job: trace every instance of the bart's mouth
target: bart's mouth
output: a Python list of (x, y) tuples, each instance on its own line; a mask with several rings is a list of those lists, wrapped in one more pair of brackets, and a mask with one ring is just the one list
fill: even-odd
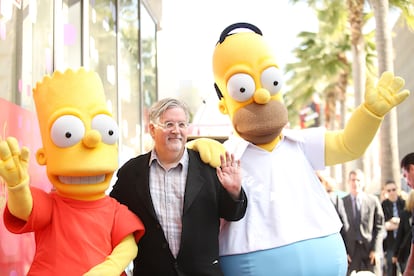
[(62, 176), (58, 176), (58, 178), (61, 183), (68, 184), (95, 184), (104, 182), (105, 178), (105, 175), (99, 175), (95, 176), (88, 176), (82, 177)]

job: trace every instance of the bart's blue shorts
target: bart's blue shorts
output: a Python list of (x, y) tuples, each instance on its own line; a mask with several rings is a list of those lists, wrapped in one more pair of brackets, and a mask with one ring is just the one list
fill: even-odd
[(347, 258), (346, 251), (343, 240), (339, 233), (328, 236), (311, 239), (298, 242), (285, 246), (243, 254), (231, 255), (220, 257), (221, 266), (225, 276), (275, 276), (279, 275), (284, 276), (292, 275), (297, 276), (303, 276), (307, 275), (312, 276), (316, 275), (321, 276), (344, 276), (347, 272)]

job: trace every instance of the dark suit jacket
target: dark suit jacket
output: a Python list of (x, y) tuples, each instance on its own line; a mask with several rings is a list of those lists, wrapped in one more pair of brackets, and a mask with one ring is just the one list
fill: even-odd
[(350, 194), (343, 198), (343, 205), (339, 211), (343, 220), (343, 228), (341, 233), (343, 237), (347, 251), (350, 256), (353, 256), (355, 250), (357, 227), (359, 227), (361, 234), (364, 247), (367, 254), (371, 251), (382, 253), (382, 243), (385, 232), (384, 223), (384, 216), (382, 208), (378, 198), (373, 195), (363, 193), (361, 196), (361, 204), (360, 208), (361, 218), (361, 222), (359, 226), (355, 224), (353, 217), (353, 210), (352, 199)]
[(157, 218), (151, 199), (149, 185), (149, 165), (150, 153), (144, 154), (130, 160), (120, 168), (117, 174), (117, 180), (110, 195), (129, 207), (143, 222), (145, 227), (145, 233), (138, 244), (139, 251), (137, 257), (134, 261), (134, 275), (167, 276), (184, 275), (188, 276), (207, 275), (222, 275), (219, 260), (219, 250), (218, 237), (221, 217), (232, 222), (240, 219), (245, 215), (247, 204), (247, 199), (243, 189), (240, 200), (233, 200), (218, 180), (215, 169), (202, 162), (198, 153), (189, 149), (189, 165), (184, 200), (184, 208), (182, 218), (182, 231), (180, 248), (176, 259), (172, 254), (162, 228)]
[(394, 252), (393, 256), (398, 258), (398, 261), (404, 263), (406, 262), (410, 253), (411, 246), (412, 242), (412, 226), (411, 221), (412, 213), (404, 209), (400, 216), (400, 222), (395, 243), (394, 244)]
[[(382, 206), (384, 214), (384, 221), (387, 221), (393, 217), (393, 203), (388, 199), (387, 199), (382, 202)], [(388, 249), (392, 250), (394, 246), (395, 240), (393, 233), (393, 231), (387, 231), (387, 235), (385, 239), (384, 240), (384, 251), (388, 250)], [(404, 209), (405, 205), (405, 201), (400, 197), (398, 197), (397, 202), (398, 215), (401, 217), (401, 214)]]

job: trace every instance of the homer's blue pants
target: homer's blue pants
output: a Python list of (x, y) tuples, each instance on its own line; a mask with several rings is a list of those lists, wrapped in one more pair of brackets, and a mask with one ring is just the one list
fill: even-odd
[(225, 276), (278, 276), (276, 275), (287, 276), (291, 275), (298, 276), (303, 276), (307, 275), (312, 276), (318, 275), (319, 276), (344, 276), (347, 272), (347, 257), (343, 239), (339, 233), (328, 236), (301, 241), (285, 246), (243, 254), (224, 256), (220, 258), (221, 266)]

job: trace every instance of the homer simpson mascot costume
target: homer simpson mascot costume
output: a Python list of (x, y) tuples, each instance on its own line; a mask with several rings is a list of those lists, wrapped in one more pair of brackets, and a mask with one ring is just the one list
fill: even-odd
[[(224, 144), (227, 150), (235, 154), (235, 158), (241, 160), (243, 186), (249, 199), (246, 215), (242, 220), (223, 224), (220, 235), (220, 263), (226, 276), (315, 275), (347, 275), (347, 259), (345, 247), (340, 234), (341, 223), (331, 202), (314, 172), (325, 167), (353, 160), (362, 155), (374, 137), (386, 113), (405, 99), (409, 94), (408, 90), (399, 91), (404, 85), (404, 80), (388, 72), (384, 73), (375, 87), (369, 78), (366, 85), (365, 100), (354, 112), (343, 130), (337, 131), (327, 131), (323, 128), (313, 128), (300, 130), (286, 129), (288, 121), (287, 110), (283, 103), (281, 89), (283, 81), (282, 76), (269, 47), (263, 38), (260, 29), (248, 23), (236, 23), (226, 28), (222, 33), (214, 51), (213, 60), (213, 68), (216, 91), (220, 99), (219, 110), (230, 117), (235, 133)], [(213, 165), (219, 163), (217, 156), (224, 151), (203, 140), (198, 140), (188, 146), (199, 151), (204, 161)]]
[(27, 275), (121, 275), (130, 262), (137, 256), (137, 242), (144, 233), (143, 224), (128, 208), (105, 194), (113, 174), (118, 166), (117, 160), (118, 156), (117, 145), (118, 130), (116, 123), (108, 109), (101, 80), (96, 73), (82, 68), (76, 71), (69, 69), (63, 73), (56, 71), (51, 77), (46, 75), (33, 91), (43, 146), (35, 153), (38, 164), (46, 166), (47, 175), (54, 188), (49, 193), (31, 186), (28, 170), (29, 150), (25, 147), (20, 148), (18, 142), (13, 136), (0, 143), (0, 175), (7, 183), (8, 200), (4, 215), (6, 228), (13, 233), (34, 232), (36, 247), (34, 259)]

